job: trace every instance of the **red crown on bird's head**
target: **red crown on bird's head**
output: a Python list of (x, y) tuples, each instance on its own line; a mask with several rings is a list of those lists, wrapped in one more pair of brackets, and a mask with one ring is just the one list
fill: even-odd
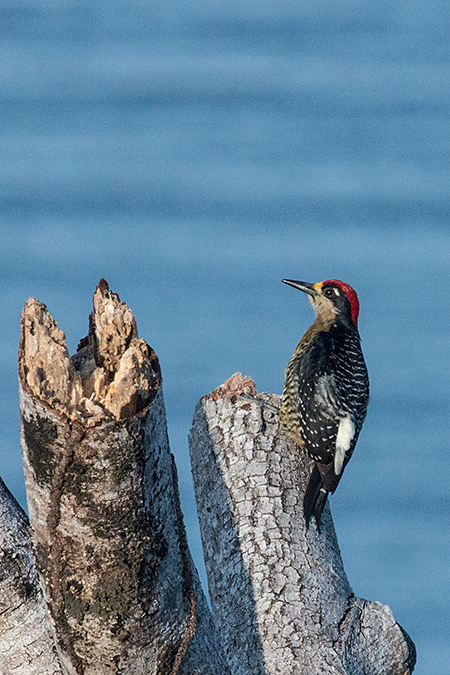
[(350, 303), (352, 320), (357, 328), (357, 324), (359, 313), (359, 307), (360, 309), (359, 300), (356, 291), (348, 284), (340, 280), (334, 279), (323, 281), (319, 283), (320, 287), (323, 287), (325, 285), (333, 285), (339, 288), (343, 291)]

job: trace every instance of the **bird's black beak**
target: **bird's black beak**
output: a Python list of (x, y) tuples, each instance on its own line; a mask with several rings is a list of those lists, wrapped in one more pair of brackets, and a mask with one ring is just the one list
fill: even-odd
[(282, 282), (287, 284), (304, 292), (313, 297), (318, 294), (313, 285), (307, 282), (297, 281), (293, 280), (283, 279)]

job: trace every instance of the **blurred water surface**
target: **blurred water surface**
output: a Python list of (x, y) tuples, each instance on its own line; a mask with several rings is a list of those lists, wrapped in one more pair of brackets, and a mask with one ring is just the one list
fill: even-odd
[(370, 1), (195, 2), (120, 0), (4, 0), (0, 9), (0, 276), (1, 340), (0, 473), (24, 507), (26, 503), (20, 457), (16, 361), (21, 307), (32, 294), (45, 303), (66, 334), (71, 352), (86, 333), (92, 294), (102, 275), (135, 312), (140, 332), (161, 357), (172, 449), (177, 459), (183, 505), (193, 554), (203, 574), (187, 448), (187, 435), (196, 401), (237, 370), (254, 378), (260, 391), (282, 392), (284, 366), (313, 315), (304, 296), (279, 283), (283, 277), (313, 281), (337, 276), (356, 287), (361, 301), (360, 329), (371, 378), (372, 400), (358, 447), (331, 506), (348, 576), (356, 594), (388, 604), (418, 646), (417, 675), (450, 674), (448, 605), (450, 599), (449, 486), (449, 420), (450, 96), (450, 4), (444, 0)]

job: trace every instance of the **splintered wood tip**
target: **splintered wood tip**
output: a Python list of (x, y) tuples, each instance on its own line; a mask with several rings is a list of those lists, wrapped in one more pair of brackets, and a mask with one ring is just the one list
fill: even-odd
[(111, 416), (118, 420), (127, 419), (144, 410), (150, 405), (160, 386), (161, 375), (157, 356), (145, 341), (139, 339), (135, 318), (126, 303), (122, 302), (117, 294), (110, 291), (106, 279), (101, 279), (93, 296), (93, 311), (90, 316), (88, 336), (80, 341), (76, 355), (71, 358), (67, 348), (65, 334), (60, 330), (44, 304), (32, 297), (25, 303), (21, 318), (21, 338), (19, 350), (19, 372), (21, 383), (28, 392), (54, 409), (73, 419), (88, 419), (88, 425), (92, 426)]
[(19, 373), (21, 381), (41, 400), (47, 401), (51, 404), (66, 400), (70, 397), (71, 382), (70, 363), (70, 356), (67, 348), (65, 336), (49, 313), (46, 306), (35, 298), (30, 298), (25, 304), (21, 317), (21, 339), (19, 349)]
[(133, 313), (125, 302), (121, 302), (119, 295), (110, 291), (106, 280), (101, 279), (93, 296), (93, 315), (90, 325), (90, 329), (95, 347), (95, 356), (97, 364), (112, 372), (116, 370), (120, 359), (130, 344), (131, 340), (138, 338), (137, 325)]
[(101, 278), (97, 287), (97, 289), (101, 291), (103, 293), (107, 291), (109, 291), (109, 286), (107, 280), (103, 278)]
[(235, 373), (221, 385), (207, 395), (206, 397), (216, 401), (220, 398), (226, 398), (230, 400), (235, 396), (246, 393), (256, 397), (258, 392), (254, 381), (250, 377), (246, 376), (243, 377), (241, 373)]

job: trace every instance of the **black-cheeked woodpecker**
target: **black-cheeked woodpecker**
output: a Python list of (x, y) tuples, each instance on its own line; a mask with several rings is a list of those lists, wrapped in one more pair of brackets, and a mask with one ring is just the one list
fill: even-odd
[(304, 334), (287, 366), (280, 415), (281, 424), (285, 430), (307, 453), (315, 462), (304, 497), (303, 507), (307, 528), (313, 514), (319, 528), (322, 513), (329, 493), (333, 493), (352, 454), (365, 417), (369, 398), (369, 379), (361, 347), (357, 324), (359, 309), (358, 297), (352, 287), (341, 281), (333, 279), (314, 284), (290, 280), (284, 282), (308, 294), (316, 313), (316, 319)]

